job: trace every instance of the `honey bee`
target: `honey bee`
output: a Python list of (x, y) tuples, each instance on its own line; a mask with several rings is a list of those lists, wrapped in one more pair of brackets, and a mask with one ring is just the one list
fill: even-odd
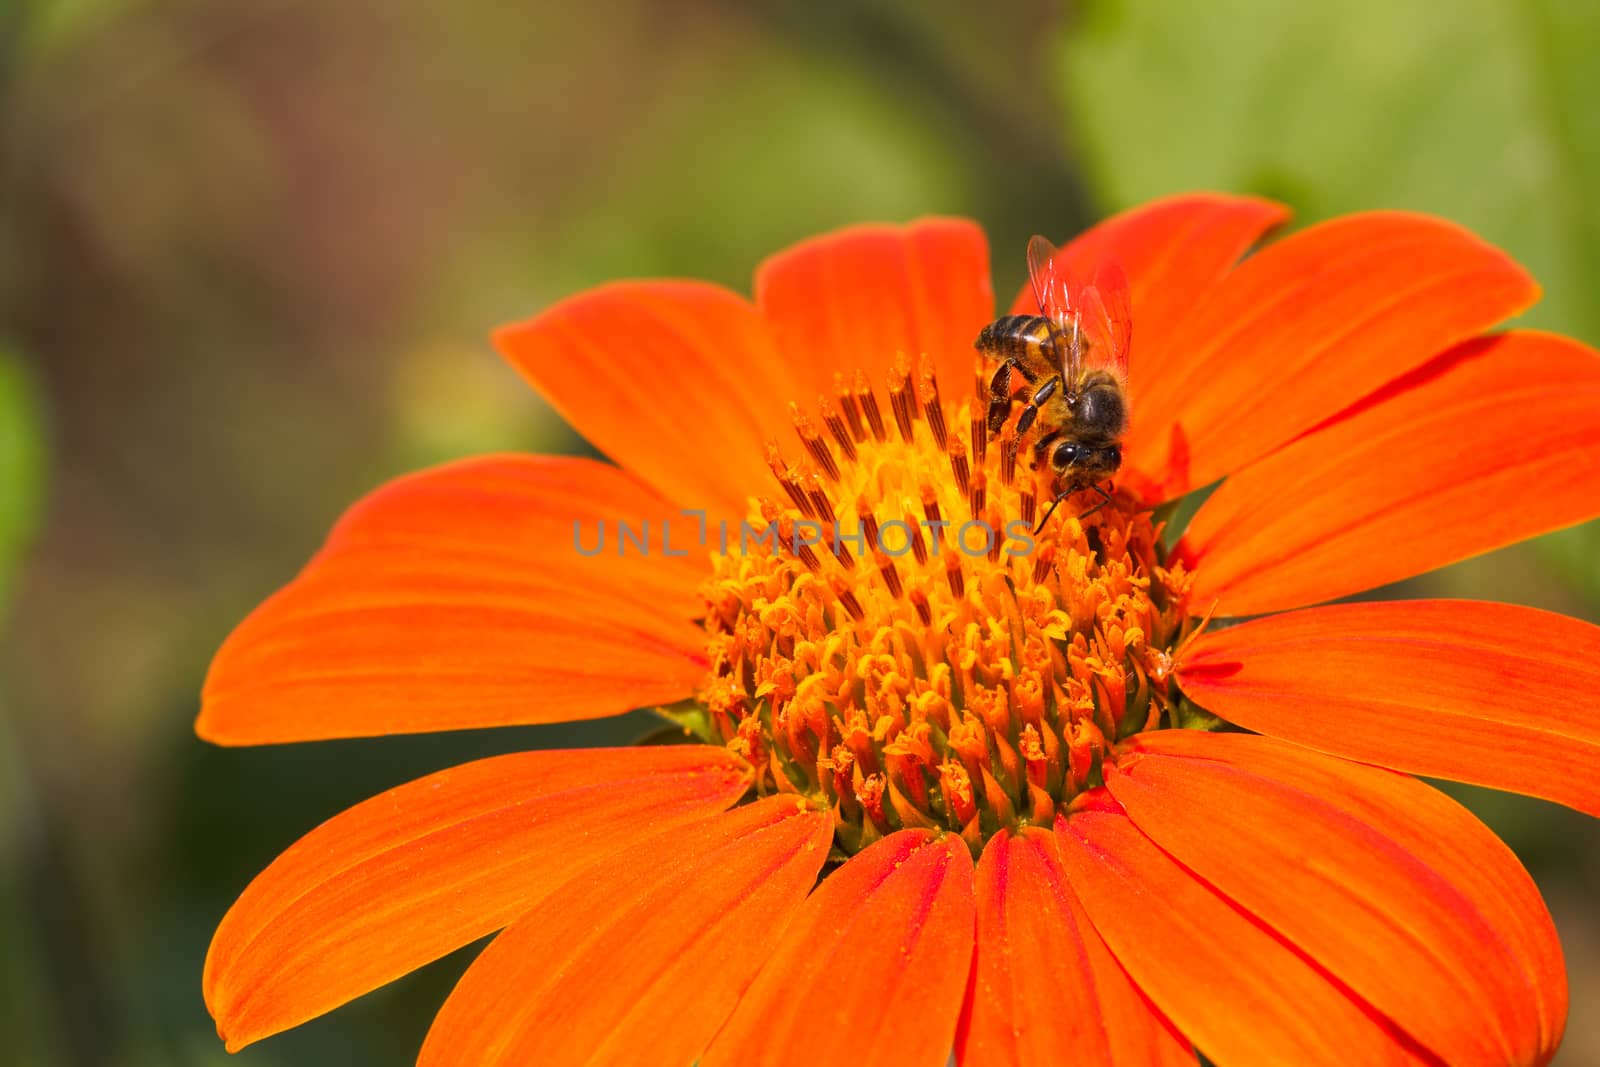
[(1127, 367), (1132, 325), (1128, 284), (1122, 270), (1114, 262), (1101, 266), (1087, 285), (1068, 277), (1055, 246), (1043, 236), (1034, 236), (1027, 247), (1031, 286), (1040, 314), (1003, 315), (983, 328), (975, 343), (977, 350), (1000, 364), (991, 380), (987, 422), (990, 433), (998, 433), (1013, 410), (1013, 372), (1023, 380), (1025, 403), (1014, 427), (1020, 443), (1030, 439), (1034, 469), (1047, 460), (1054, 474), (1055, 498), (1038, 525), (1039, 530), (1063, 499), (1081, 490), (1092, 489), (1102, 498), (1090, 512), (1113, 499), (1101, 482), (1114, 477), (1122, 462), (1121, 439), (1128, 423)]

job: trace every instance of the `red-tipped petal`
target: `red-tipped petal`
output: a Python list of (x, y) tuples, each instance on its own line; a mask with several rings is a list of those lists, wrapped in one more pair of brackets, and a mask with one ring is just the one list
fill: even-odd
[[(239, 625), (215, 657), (206, 682), (197, 729), (202, 737), (221, 744), (253, 744), (593, 718), (684, 698), (704, 674), (704, 633), (687, 621), (696, 610), (704, 560), (633, 551), (616, 554), (616, 523), (650, 521), (653, 530), (676, 510), (625, 472), (590, 460), (498, 455), (455, 463), (390, 482), (353, 507), (306, 570)], [(603, 527), (606, 551), (591, 557), (579, 553), (593, 548)]]
[(987, 843), (976, 871), (977, 928), (973, 969), (956, 1043), (958, 1062), (971, 1067), (1004, 1067), (1071, 1061), (1119, 1067), (1134, 1065), (1194, 1065), (1194, 1051), (1132, 983), (1092, 927), (1059, 864), (1054, 836), (1043, 828), (1027, 828), (1014, 837), (1003, 830)]
[(1568, 1006), (1568, 988), (1559, 938), (1539, 891), (1512, 851), (1470, 812), (1444, 794), (1405, 775), (1344, 760), (1322, 757), (1297, 746), (1263, 737), (1209, 734), (1193, 731), (1164, 731), (1143, 735), (1127, 746), (1131, 750), (1207, 761), (1271, 779), (1281, 785), (1325, 800), (1342, 812), (1374, 827), (1453, 885), (1498, 932), (1498, 946), (1515, 957), (1514, 999), (1517, 1012), (1525, 1014), (1530, 1001), (1538, 1018), (1538, 1063), (1548, 1058), (1561, 1043)]
[(707, 746), (518, 753), (469, 763), (393, 789), (336, 816), (294, 844), (251, 883), (220, 923), (206, 961), (203, 983), (206, 1002), (230, 1051), (311, 1019), (509, 923), (577, 872), (600, 860), (625, 855), (632, 846), (664, 830), (719, 813), (747, 786), (749, 769), (725, 751)]
[(1090, 796), (1082, 809), (1056, 823), (1063, 866), (1094, 925), (1128, 973), (1166, 1016), (1214, 1062), (1225, 1064), (1367, 1065), (1438, 1063), (1412, 1046), (1405, 1036), (1339, 986), (1297, 948), (1174, 861), (1139, 830), (1108, 795)]
[(1170, 497), (1207, 484), (1247, 464), (1450, 347), (1522, 311), (1537, 299), (1538, 287), (1508, 256), (1452, 224), (1420, 215), (1382, 212), (1342, 217), (1299, 232), (1246, 259), (1148, 358), (1160, 372), (1142, 393), (1133, 416), (1126, 450)]
[(931, 359), (945, 397), (962, 396), (972, 378), (975, 337), (993, 316), (994, 304), (986, 239), (980, 228), (962, 219), (925, 219), (905, 225), (865, 225), (847, 228), (806, 241), (765, 261), (755, 275), (756, 302), (770, 323), (786, 360), (814, 371), (814, 390), (829, 391), (832, 372), (864, 369), (874, 390), (881, 390), (898, 353)]
[(563, 886), (499, 935), (469, 969), (436, 1018), (418, 1062), (422, 1065), (615, 1065), (693, 1064), (764, 962), (790, 918), (805, 899), (829, 850), (833, 821), (826, 812), (809, 811), (793, 797), (770, 797), (703, 823), (671, 831)]
[(1332, 977), (1450, 1065), (1491, 1067), (1537, 1062), (1540, 1036), (1537, 1002), (1528, 992), (1516, 957), (1466, 894), (1386, 834), (1383, 827), (1345, 811), (1335, 798), (1301, 790), (1250, 768), (1246, 755), (1259, 741), (1235, 744), (1230, 734), (1211, 739), (1237, 758), (1230, 764), (1133, 746), (1107, 775), (1107, 787), (1137, 827), (1173, 859), (1309, 956)]
[(746, 516), (748, 495), (776, 490), (764, 457), (765, 441), (788, 436), (788, 402), (815, 398), (800, 391), (799, 380), (779, 355), (764, 321), (746, 299), (711, 284), (687, 281), (641, 281), (610, 284), (564, 300), (533, 319), (499, 328), (493, 336), (496, 347), (591, 443), (681, 506), (735, 519)]
[(1572, 339), (1536, 333), (1510, 333), (1465, 344), (1360, 406), (1227, 480), (1198, 511), (1177, 553), (1195, 571), (1194, 610), (1201, 613), (1215, 604), (1221, 615), (1249, 615), (1308, 605), (1401, 579), (1600, 514), (1600, 354)]
[(758, 1063), (766, 1067), (807, 1067), (820, 1063), (855, 1062), (893, 1067), (942, 1067), (951, 1049), (971, 957), (974, 921), (971, 858), (960, 838), (904, 829), (864, 850), (827, 878), (796, 915), (771, 958), (700, 1062), (701, 1067), (738, 1067)]
[(1193, 700), (1241, 726), (1332, 754), (1432, 777), (1456, 780), (1547, 798), (1600, 817), (1600, 724), (1591, 707), (1600, 689), (1600, 628), (1572, 618), (1512, 605), (1464, 601), (1415, 601), (1331, 605), (1264, 618), (1203, 635), (1186, 652), (1178, 668), (1180, 685)]

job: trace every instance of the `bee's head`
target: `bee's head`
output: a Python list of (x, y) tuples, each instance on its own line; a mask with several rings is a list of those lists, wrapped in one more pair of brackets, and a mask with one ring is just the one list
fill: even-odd
[(1050, 454), (1051, 465), (1058, 475), (1072, 475), (1075, 481), (1096, 482), (1114, 475), (1120, 467), (1122, 456), (1120, 445), (1114, 441), (1096, 442), (1079, 439), (1062, 441), (1054, 446)]

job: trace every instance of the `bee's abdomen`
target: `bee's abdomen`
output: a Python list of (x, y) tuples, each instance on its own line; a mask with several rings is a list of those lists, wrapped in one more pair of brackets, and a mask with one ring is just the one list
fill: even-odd
[(997, 358), (1024, 357), (1031, 352), (1035, 352), (1050, 342), (1052, 337), (1052, 323), (1047, 317), (1036, 315), (1007, 315), (993, 321), (983, 328), (975, 343), (976, 348)]

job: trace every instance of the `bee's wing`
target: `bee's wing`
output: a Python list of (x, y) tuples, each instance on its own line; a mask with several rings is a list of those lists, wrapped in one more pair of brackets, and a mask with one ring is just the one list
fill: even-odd
[(1100, 264), (1089, 284), (1079, 289), (1076, 303), (1085, 344), (1081, 355), (1085, 366), (1107, 368), (1125, 385), (1128, 378), (1128, 361), (1131, 344), (1132, 321), (1131, 300), (1127, 279), (1120, 265), (1113, 261)]
[(1057, 332), (1057, 349), (1061, 352), (1064, 364), (1061, 369), (1068, 382), (1075, 381), (1078, 373), (1077, 314), (1078, 309), (1063, 265), (1058, 263), (1059, 251), (1053, 243), (1041, 235), (1034, 235), (1029, 241), (1027, 252), (1030, 281), (1040, 314), (1052, 322)]
[(1064, 277), (1059, 271), (1056, 261), (1059, 251), (1053, 243), (1041, 235), (1034, 235), (1029, 241), (1027, 251), (1030, 282), (1040, 314), (1058, 320), (1069, 311), (1069, 299)]

